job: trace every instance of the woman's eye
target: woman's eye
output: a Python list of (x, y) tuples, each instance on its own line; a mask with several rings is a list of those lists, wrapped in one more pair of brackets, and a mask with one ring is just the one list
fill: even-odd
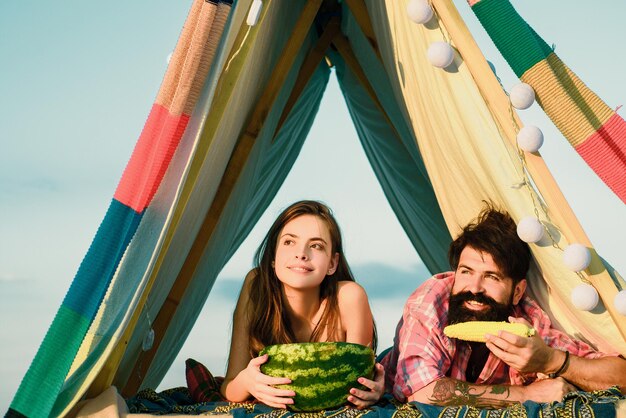
[(283, 241), (283, 245), (290, 245), (294, 242), (292, 240), (288, 239), (287, 239)]
[(311, 248), (319, 250), (323, 250), (324, 248), (322, 244), (318, 243), (313, 243), (311, 246)]

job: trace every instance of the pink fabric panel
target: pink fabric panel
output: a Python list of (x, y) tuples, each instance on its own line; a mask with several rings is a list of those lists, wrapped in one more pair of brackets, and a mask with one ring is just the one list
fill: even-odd
[(613, 114), (603, 126), (576, 147), (577, 152), (583, 157), (588, 164), (622, 201), (626, 204), (626, 122), (617, 114)]
[(114, 196), (115, 199), (140, 213), (149, 205), (160, 184), (189, 120), (189, 116), (184, 114), (180, 115), (171, 115), (167, 109), (161, 105), (155, 103), (152, 108), (129, 162), (124, 172)]

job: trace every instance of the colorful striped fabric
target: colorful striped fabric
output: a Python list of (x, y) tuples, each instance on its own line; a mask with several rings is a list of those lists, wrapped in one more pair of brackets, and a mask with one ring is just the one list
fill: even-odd
[(65, 409), (71, 397), (60, 395), (71, 366), (108, 290), (119, 263), (136, 231), (144, 213), (156, 192), (183, 135), (208, 73), (232, 4), (232, 0), (194, 0), (177, 45), (171, 59), (158, 95), (105, 216), (61, 306), (52, 323), (11, 404), (7, 417), (45, 417), (57, 415)]
[(537, 101), (570, 143), (588, 164), (622, 201), (626, 202), (626, 122), (583, 83), (558, 57), (553, 51), (519, 15), (508, 0), (468, 0), (471, 8), (517, 76), (535, 90)]

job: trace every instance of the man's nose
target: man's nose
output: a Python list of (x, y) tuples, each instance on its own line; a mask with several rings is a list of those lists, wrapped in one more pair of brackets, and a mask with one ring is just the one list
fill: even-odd
[(483, 288), (483, 280), (481, 276), (477, 274), (471, 276), (467, 283), (467, 290), (475, 294), (482, 293), (484, 289)]

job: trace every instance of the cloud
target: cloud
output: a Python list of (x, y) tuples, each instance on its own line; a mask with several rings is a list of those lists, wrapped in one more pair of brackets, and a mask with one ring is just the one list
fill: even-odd
[(0, 282), (16, 282), (19, 280), (20, 280), (18, 276), (14, 274), (6, 272), (0, 272)]
[(367, 264), (356, 265), (352, 268), (357, 282), (363, 285), (371, 299), (379, 299), (406, 298), (425, 280), (431, 276), (429, 272), (423, 264), (418, 264), (408, 268), (400, 268), (382, 263), (365, 263)]
[(0, 179), (0, 195), (17, 197), (18, 196), (31, 195), (34, 193), (58, 193), (61, 189), (59, 183), (53, 179), (40, 177), (42, 178), (20, 179), (8, 179), (6, 178)]

